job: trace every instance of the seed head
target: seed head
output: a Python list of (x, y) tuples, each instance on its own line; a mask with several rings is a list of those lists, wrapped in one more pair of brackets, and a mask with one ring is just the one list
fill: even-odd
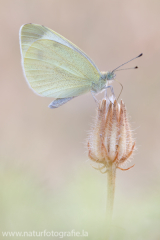
[[(103, 173), (107, 172), (108, 168), (114, 163), (116, 167), (122, 170), (127, 170), (131, 168), (124, 169), (120, 167), (121, 165), (129, 159), (132, 154), (135, 147), (135, 142), (133, 141), (132, 134), (128, 120), (127, 115), (125, 104), (121, 101), (120, 105), (115, 99), (114, 103), (113, 103), (107, 99), (102, 99), (104, 100), (100, 101), (96, 116), (95, 123), (89, 137), (88, 146), (88, 157), (95, 162), (99, 163), (99, 168), (94, 168), (99, 170)], [(106, 170), (102, 172), (102, 169)]]

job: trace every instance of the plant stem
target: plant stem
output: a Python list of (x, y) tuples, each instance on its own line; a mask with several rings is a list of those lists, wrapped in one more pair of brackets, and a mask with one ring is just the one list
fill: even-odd
[(114, 202), (115, 188), (116, 169), (116, 165), (115, 163), (111, 163), (107, 172), (107, 196), (106, 213), (106, 240), (109, 240), (109, 238), (111, 230), (112, 220), (113, 206)]

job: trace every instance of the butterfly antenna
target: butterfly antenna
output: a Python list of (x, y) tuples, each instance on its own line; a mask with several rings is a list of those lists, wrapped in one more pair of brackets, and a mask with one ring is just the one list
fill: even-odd
[(127, 70), (134, 69), (138, 69), (138, 66), (134, 66), (136, 67), (131, 68), (119, 69), (115, 71)]
[(124, 63), (113, 70), (112, 73), (116, 71), (117, 69), (126, 64), (132, 61), (137, 58), (141, 57), (143, 54), (142, 52), (141, 54), (134, 58)]

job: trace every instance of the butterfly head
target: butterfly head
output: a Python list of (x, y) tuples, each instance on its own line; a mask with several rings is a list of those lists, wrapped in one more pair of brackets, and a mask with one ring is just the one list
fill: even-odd
[(111, 71), (107, 72), (106, 77), (107, 80), (114, 80), (116, 76), (117, 75), (113, 72), (115, 71), (109, 72)]
[(114, 80), (116, 76), (116, 75), (113, 70), (112, 72), (110, 71), (107, 72), (101, 72), (101, 79), (105, 80), (103, 81), (107, 81)]

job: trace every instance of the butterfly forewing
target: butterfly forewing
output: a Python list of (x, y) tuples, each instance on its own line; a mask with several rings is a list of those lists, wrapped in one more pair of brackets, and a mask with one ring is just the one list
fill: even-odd
[(31, 88), (37, 93), (43, 96), (58, 98), (63, 98), (74, 97), (86, 92), (92, 89), (92, 83), (97, 84), (99, 80), (100, 76), (100, 72), (92, 61), (80, 49), (63, 37), (49, 29), (43, 26), (34, 24), (26, 24), (21, 27), (20, 34), (21, 49), (22, 59), (22, 64), (25, 76)]
[(71, 42), (59, 34), (52, 30), (44, 26), (36, 24), (34, 24), (30, 23), (32, 24), (27, 24), (23, 25), (20, 29), (20, 41), (22, 53), (23, 57), (24, 57), (26, 52), (32, 43), (37, 40), (42, 39), (47, 39), (55, 41), (69, 47), (74, 50), (78, 52), (90, 61), (92, 65), (96, 68), (100, 75), (100, 71), (99, 70), (93, 61), (79, 48)]

